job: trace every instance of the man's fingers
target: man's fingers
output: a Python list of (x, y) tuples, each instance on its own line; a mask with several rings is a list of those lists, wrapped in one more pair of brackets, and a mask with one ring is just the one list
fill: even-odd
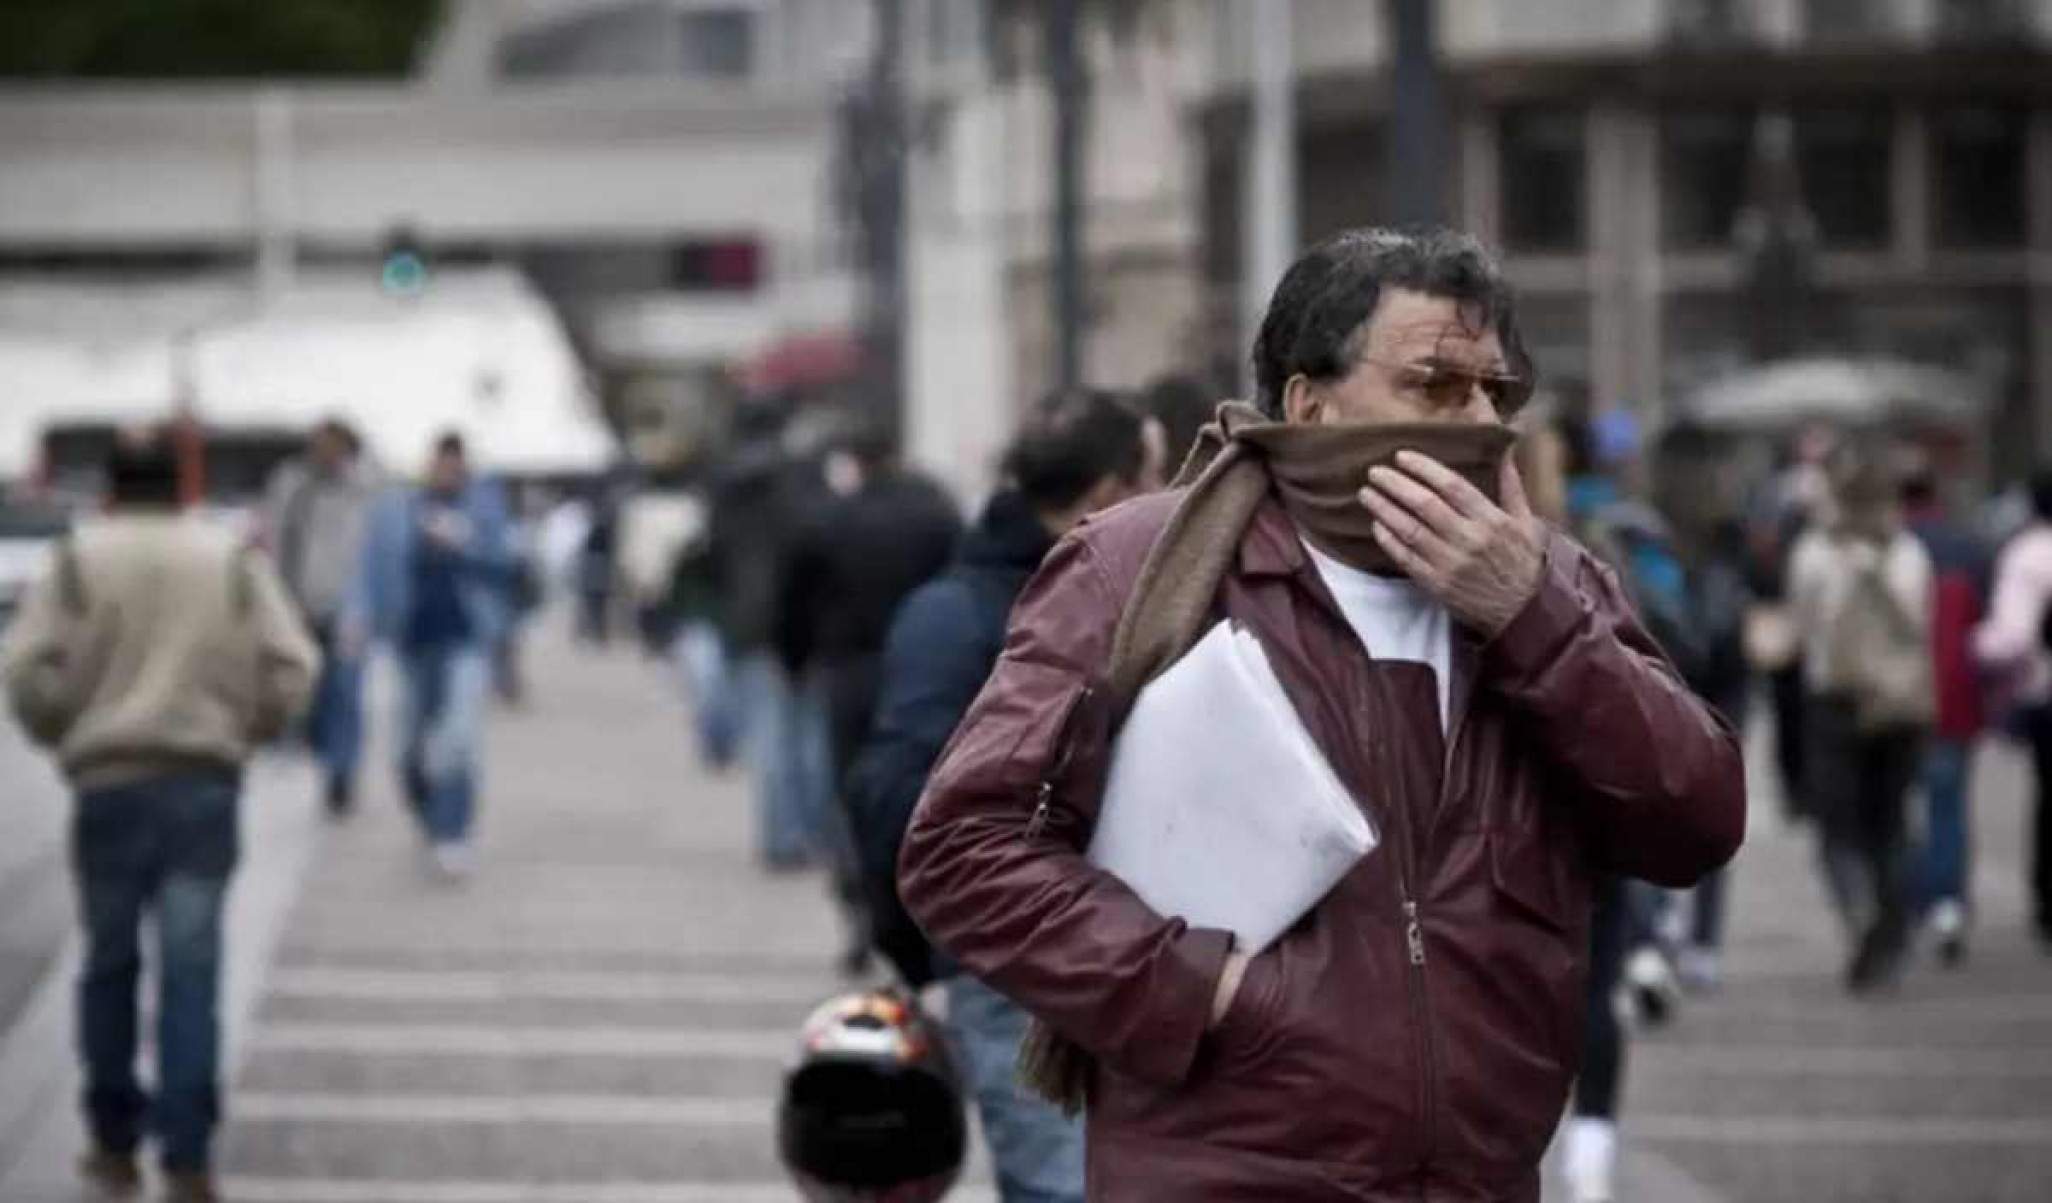
[(1534, 515), (1514, 455), (1505, 455), (1502, 465), (1500, 480), (1500, 493), (1503, 509), (1513, 517), (1522, 521), (1532, 519)]
[(1438, 493), (1414, 477), (1390, 467), (1378, 466), (1369, 473), (1371, 489), (1389, 496), (1443, 537), (1451, 539), (1466, 519)]
[(1422, 481), (1440, 495), (1453, 510), (1470, 519), (1484, 519), (1496, 508), (1490, 499), (1454, 471), (1430, 456), (1412, 450), (1403, 450), (1397, 454), (1396, 465), (1410, 475)]
[(1435, 571), (1432, 565), (1405, 543), (1384, 522), (1378, 521), (1373, 525), (1372, 532), (1377, 542), (1399, 567), (1414, 581), (1424, 584), (1435, 577)]
[(1430, 561), (1443, 558), (1451, 551), (1448, 541), (1432, 530), (1422, 519), (1376, 488), (1370, 487), (1359, 491), (1359, 498), (1375, 518), (1378, 527), (1387, 529), (1390, 535), (1422, 559)]

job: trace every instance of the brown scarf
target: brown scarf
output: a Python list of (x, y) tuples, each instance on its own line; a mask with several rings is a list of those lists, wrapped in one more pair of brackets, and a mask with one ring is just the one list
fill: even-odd
[[(1263, 498), (1272, 486), (1300, 530), (1323, 551), (1362, 570), (1392, 574), (1398, 571), (1373, 538), (1371, 516), (1356, 496), (1372, 466), (1391, 461), (1399, 450), (1414, 449), (1442, 461), (1495, 500), (1502, 459), (1517, 437), (1509, 428), (1434, 424), (1312, 426), (1277, 422), (1244, 402), (1226, 402), (1202, 433), (1174, 483), (1187, 491), (1153, 544), (1121, 613), (1105, 675), (1112, 725), (1118, 727), (1143, 686), (1181, 657), (1203, 632), (1220, 582)], [(1084, 1105), (1093, 1065), (1086, 1052), (1036, 1019), (1021, 1047), (1019, 1072), (1028, 1086), (1072, 1114)]]
[(1207, 427), (1192, 458), (1229, 440), (1258, 453), (1287, 512), (1309, 541), (1325, 554), (1361, 570), (1390, 576), (1400, 571), (1373, 537), (1374, 518), (1358, 498), (1372, 467), (1392, 464), (1399, 450), (1422, 452), (1455, 471), (1494, 502), (1498, 496), (1502, 461), (1518, 435), (1507, 427), (1446, 423), (1312, 425), (1273, 421), (1242, 402), (1221, 406), (1215, 425)]

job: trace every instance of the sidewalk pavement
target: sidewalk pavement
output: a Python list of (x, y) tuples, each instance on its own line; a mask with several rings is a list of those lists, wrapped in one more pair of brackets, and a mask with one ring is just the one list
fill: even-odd
[[(247, 801), (248, 857), (234, 893), (230, 1021), (235, 1057), (222, 1159), (232, 1203), (747, 1203), (794, 1200), (773, 1155), (773, 1098), (799, 1023), (813, 1004), (845, 987), (831, 970), (839, 934), (817, 876), (768, 876), (753, 866), (748, 789), (700, 769), (668, 675), (626, 653), (590, 654), (542, 630), (531, 648), (531, 705), (494, 723), (480, 822), (482, 869), (466, 889), (430, 884), (381, 759), (373, 761), (359, 815), (337, 828), (320, 822), (311, 773), (288, 761), (263, 766)], [(2013, 756), (1986, 757), (1980, 811), (1982, 930), (1968, 967), (1948, 974), (1920, 963), (1898, 997), (1853, 1003), (1836, 988), (1840, 950), (1811, 871), (1806, 835), (1786, 829), (1763, 782), (1737, 879), (1727, 988), (1631, 1051), (1622, 1199), (1658, 1203), (1757, 1203), (1900, 1200), (2036, 1201), (2052, 1177), (2052, 963), (2024, 940), (2017, 863), (2021, 778)], [(66, 960), (0, 1046), (0, 1201), (34, 1203), (77, 1200), (68, 1165), (77, 1143)], [(953, 1197), (989, 1200), (980, 1184)]]

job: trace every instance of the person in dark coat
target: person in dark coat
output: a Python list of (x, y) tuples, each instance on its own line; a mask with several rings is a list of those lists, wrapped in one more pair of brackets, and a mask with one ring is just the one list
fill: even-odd
[[(777, 647), (786, 672), (825, 718), (829, 798), (834, 798), (866, 733), (876, 701), (881, 658), (892, 615), (907, 595), (937, 574), (951, 559), (961, 526), (954, 501), (936, 482), (895, 462), (893, 449), (881, 431), (864, 430), (826, 458), (827, 497), (801, 515), (775, 613)], [(826, 850), (850, 933), (843, 967), (852, 975), (867, 968), (870, 944), (853, 853), (846, 836), (844, 812), (830, 804)]]
[(1057, 393), (1039, 405), (1005, 457), (1005, 481), (987, 504), (947, 571), (908, 597), (892, 624), (883, 659), (882, 688), (874, 722), (849, 775), (846, 792), (877, 946), (911, 985), (944, 980), (949, 997), (949, 1026), (970, 1079), (1004, 1198), (1082, 1199), (1082, 1131), (1048, 1104), (1022, 1091), (1014, 1071), (1027, 1013), (934, 952), (897, 899), (895, 870), (900, 844), (930, 769), (1000, 655), (1011, 605), (1058, 537), (1088, 514), (1125, 499), (1158, 474), (1159, 449), (1146, 446), (1140, 416), (1107, 392)]

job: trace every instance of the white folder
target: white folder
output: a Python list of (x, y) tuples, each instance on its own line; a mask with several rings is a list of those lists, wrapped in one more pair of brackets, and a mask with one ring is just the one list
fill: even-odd
[(1105, 793), (1087, 857), (1120, 878), (1155, 910), (1197, 926), (1229, 930), (1250, 955), (1268, 945), (1318, 903), (1379, 840), (1372, 825), (1303, 726), (1254, 635), (1223, 621), (1140, 692), (1114, 745)]

